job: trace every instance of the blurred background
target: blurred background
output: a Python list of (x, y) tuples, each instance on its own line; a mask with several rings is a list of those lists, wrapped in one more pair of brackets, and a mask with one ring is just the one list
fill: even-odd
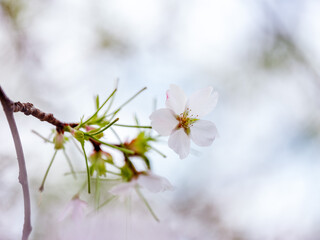
[[(82, 115), (87, 116), (94, 111), (94, 95), (99, 94), (103, 100), (111, 93), (118, 78), (119, 86), (114, 106), (118, 106), (143, 87), (149, 88), (121, 111), (119, 123), (134, 123), (134, 112), (139, 117), (141, 124), (150, 125), (149, 118), (156, 100), (158, 109), (164, 106), (165, 92), (171, 84), (178, 84), (189, 96), (194, 90), (213, 85), (220, 97), (216, 109), (205, 118), (216, 123), (220, 137), (207, 149), (192, 145), (192, 154), (182, 161), (167, 145), (166, 138), (156, 145), (168, 158), (163, 158), (155, 153), (149, 154), (155, 173), (168, 178), (175, 187), (175, 191), (157, 195), (151, 193), (148, 198), (162, 222), (156, 223), (141, 204), (141, 211), (135, 213), (138, 203), (131, 203), (131, 211), (124, 211), (122, 215), (110, 208), (106, 208), (106, 214), (91, 218), (86, 227), (96, 234), (94, 239), (114, 239), (155, 239), (217, 239), (228, 240), (319, 239), (320, 207), (320, 128), (319, 124), (320, 88), (320, 2), (315, 0), (224, 0), (152, 0), (118, 1), (94, 0), (45, 1), (0, 0), (0, 84), (12, 100), (32, 103), (44, 111), (53, 113), (58, 119), (68, 122), (78, 121)], [(33, 229), (31, 239), (71, 239), (72, 225), (54, 223), (55, 216), (63, 210), (82, 183), (64, 175), (69, 169), (62, 155), (57, 157), (48, 176), (45, 191), (40, 195), (38, 188), (54, 150), (30, 131), (34, 129), (47, 137), (52, 126), (17, 112), (16, 119), (24, 148), (30, 183)], [(12, 139), (3, 111), (0, 112), (0, 239), (20, 239), (23, 220), (23, 205), (21, 188), (18, 182), (18, 168)], [(84, 170), (84, 161), (72, 144), (67, 150), (77, 170)], [(137, 131), (118, 128), (124, 140), (131, 139)], [(82, 198), (86, 200), (85, 191)]]

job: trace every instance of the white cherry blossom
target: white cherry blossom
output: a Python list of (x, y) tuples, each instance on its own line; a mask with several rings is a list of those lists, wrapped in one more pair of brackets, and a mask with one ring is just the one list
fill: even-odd
[(199, 146), (210, 146), (218, 134), (215, 124), (209, 121), (200, 119), (214, 109), (217, 103), (218, 97), (218, 93), (214, 91), (212, 87), (208, 87), (197, 91), (188, 99), (182, 89), (176, 85), (170, 85), (170, 89), (167, 91), (166, 108), (159, 109), (152, 113), (150, 117), (151, 121), (151, 126), (161, 135), (166, 136), (170, 135), (168, 143), (169, 147), (173, 149), (178, 154), (181, 159), (187, 157), (190, 151), (190, 139)]

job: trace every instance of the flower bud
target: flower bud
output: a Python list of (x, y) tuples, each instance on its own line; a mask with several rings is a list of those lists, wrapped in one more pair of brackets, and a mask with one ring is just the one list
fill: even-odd
[[(93, 134), (99, 131), (100, 130), (91, 126), (86, 126), (85, 128), (88, 133)], [(103, 137), (104, 135), (102, 131), (101, 133), (100, 133), (96, 135), (94, 136), (99, 139)]]
[(54, 148), (58, 150), (58, 149), (62, 149), (64, 146), (64, 134), (60, 133), (57, 133), (54, 139), (54, 144), (55, 144)]
[(75, 132), (74, 130), (73, 136), (80, 142), (84, 142), (84, 133), (82, 131), (78, 130), (76, 130)]

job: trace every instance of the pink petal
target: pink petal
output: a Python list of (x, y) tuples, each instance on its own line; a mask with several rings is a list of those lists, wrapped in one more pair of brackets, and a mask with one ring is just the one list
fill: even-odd
[(191, 138), (197, 145), (202, 146), (207, 146), (211, 145), (215, 138), (218, 134), (215, 124), (212, 123), (212, 122), (204, 120), (197, 120), (190, 129), (190, 134)]
[(157, 131), (160, 135), (166, 136), (170, 135), (172, 131), (178, 124), (178, 122), (173, 111), (169, 109), (163, 109), (165, 108), (161, 109), (160, 109), (152, 113), (150, 117), (151, 121), (151, 125), (153, 129)]
[(176, 85), (172, 84), (171, 86), (170, 84), (170, 89), (168, 90), (167, 91), (166, 107), (174, 111), (175, 114), (179, 115), (179, 114), (184, 112), (185, 110), (187, 98), (182, 89)]
[(83, 218), (84, 216), (85, 209), (86, 209), (88, 205), (87, 202), (83, 201), (77, 197), (73, 199), (72, 199), (65, 208), (62, 214), (60, 215), (59, 220), (60, 221), (64, 220), (65, 219), (69, 216), (71, 216), (73, 220), (79, 220)]
[(111, 194), (116, 195), (121, 197), (125, 197), (129, 195), (134, 188), (137, 183), (137, 181), (135, 180), (131, 180), (133, 181), (121, 183), (111, 188), (109, 191)]
[(183, 128), (180, 128), (172, 133), (169, 138), (168, 144), (170, 148), (171, 148), (179, 155), (180, 159), (186, 158), (188, 155), (190, 151), (190, 141), (189, 137), (185, 132)]
[(162, 192), (168, 190), (172, 190), (173, 188), (173, 187), (169, 181), (165, 178), (154, 174), (150, 172), (147, 175), (141, 174), (138, 179), (137, 182), (138, 180), (139, 185), (147, 189), (152, 192)]
[(72, 217), (74, 220), (83, 218), (84, 216), (85, 209), (86, 209), (88, 205), (87, 202), (80, 200), (82, 199), (77, 198), (72, 201), (74, 201), (73, 205), (74, 204), (72, 213)]
[(195, 118), (200, 118), (205, 115), (212, 111), (216, 105), (218, 100), (218, 94), (217, 92), (213, 92), (213, 88), (212, 87), (208, 87), (195, 92), (189, 99), (187, 105), (188, 108), (191, 109), (191, 114), (193, 114)]

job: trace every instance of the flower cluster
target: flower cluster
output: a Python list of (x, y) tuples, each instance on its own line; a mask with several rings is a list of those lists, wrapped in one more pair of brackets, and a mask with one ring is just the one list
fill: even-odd
[[(157, 150), (152, 146), (159, 138), (153, 137), (151, 127), (161, 135), (169, 137), (168, 145), (182, 158), (186, 158), (190, 151), (190, 139), (200, 146), (207, 146), (211, 144), (217, 135), (217, 130), (215, 126), (212, 122), (200, 119), (214, 109), (219, 95), (210, 87), (197, 91), (188, 99), (180, 87), (172, 84), (166, 95), (166, 107), (155, 111), (150, 117), (151, 121), (151, 126), (142, 126), (138, 124), (132, 125), (118, 124), (119, 118), (116, 118), (117, 113), (129, 102), (145, 89), (143, 89), (121, 105), (121, 106), (110, 112), (111, 106), (117, 89), (115, 89), (105, 101), (101, 105), (98, 95), (96, 99), (96, 111), (84, 121), (84, 117), (78, 123), (64, 124), (56, 128), (52, 140), (42, 137), (46, 141), (53, 144), (55, 151), (41, 185), (40, 190), (44, 191), (44, 184), (54, 159), (58, 151), (63, 151), (70, 167), (70, 171), (76, 179), (78, 172), (74, 170), (70, 159), (65, 150), (65, 144), (71, 141), (78, 142), (84, 157), (87, 177), (86, 182), (88, 189), (88, 193), (91, 193), (91, 184), (95, 184), (95, 197), (97, 205), (97, 209), (101, 207), (100, 200), (100, 192), (103, 188), (102, 180), (117, 180), (118, 184), (114, 185), (109, 191), (112, 200), (116, 196), (123, 198), (135, 191), (144, 202), (152, 214), (157, 219), (143, 195), (140, 189), (146, 189), (152, 192), (160, 192), (173, 189), (171, 183), (165, 178), (154, 174), (152, 170), (152, 165), (148, 155), (149, 151), (154, 150), (162, 156), (166, 156)], [(128, 141), (123, 142), (115, 129), (118, 127), (132, 127), (140, 129), (135, 138)], [(71, 209), (72, 215), (79, 215), (83, 210), (86, 205), (79, 197), (80, 190), (72, 200)], [(118, 139), (119, 143), (112, 143), (104, 141), (104, 136), (110, 133), (114, 134)], [(122, 160), (119, 166), (119, 161), (115, 161), (111, 149), (121, 152)], [(140, 159), (144, 164), (144, 169), (137, 170), (135, 159)], [(84, 144), (90, 144), (92, 147), (92, 152), (88, 155)], [(104, 111), (102, 110), (109, 102), (109, 106)]]

